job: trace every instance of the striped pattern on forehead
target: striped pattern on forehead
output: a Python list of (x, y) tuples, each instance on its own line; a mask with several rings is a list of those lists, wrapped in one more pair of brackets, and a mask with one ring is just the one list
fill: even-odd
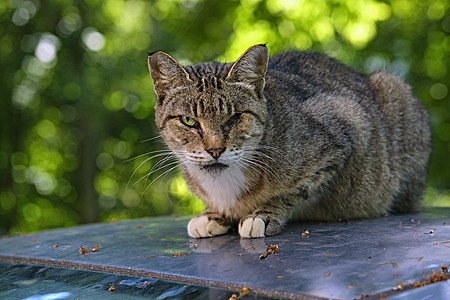
[(191, 105), (191, 110), (192, 114), (196, 117), (209, 117), (221, 115), (233, 115), (235, 112), (235, 105), (228, 99), (224, 93), (218, 91), (214, 93), (209, 93), (200, 97), (194, 102)]
[(193, 82), (200, 95), (197, 100), (191, 103), (191, 112), (193, 116), (197, 117), (201, 116), (206, 117), (211, 117), (219, 115), (232, 115), (235, 111), (235, 106), (229, 100), (227, 95), (224, 91), (225, 79), (231, 68), (231, 64), (225, 64), (214, 62), (202, 63), (192, 66), (186, 67), (186, 71)]
[(213, 89), (222, 90), (224, 85), (224, 81), (231, 67), (231, 64), (225, 64), (214, 62), (209, 63), (202, 63), (192, 66), (186, 67), (186, 71), (189, 75), (190, 79), (193, 81), (199, 92), (203, 92), (209, 89)]

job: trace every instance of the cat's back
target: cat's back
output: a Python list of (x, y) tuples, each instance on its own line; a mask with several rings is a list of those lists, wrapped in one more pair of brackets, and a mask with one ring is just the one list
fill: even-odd
[[(417, 98), (412, 93), (410, 87), (395, 76), (380, 72), (367, 76), (323, 54), (308, 52), (288, 52), (272, 56), (268, 66), (265, 91), (268, 109), (273, 117), (274, 128), (282, 128), (291, 143), (288, 149), (293, 157), (301, 157), (302, 153), (295, 153), (296, 145), (302, 143), (304, 152), (311, 153), (310, 161), (321, 159), (315, 152), (327, 158), (342, 152), (342, 157), (349, 157), (345, 164), (339, 171), (340, 177), (331, 180), (329, 193), (319, 200), (328, 205), (325, 219), (339, 211), (343, 215), (363, 217), (381, 215), (381, 207), (392, 212), (411, 212), (417, 210), (425, 186), (426, 168), (430, 151), (430, 131), (427, 114)], [(352, 199), (353, 207), (343, 208), (338, 200), (332, 203), (326, 199), (337, 198)], [(364, 207), (366, 195), (373, 195), (373, 212)], [(274, 130), (272, 137), (279, 145), (283, 145), (285, 137)], [(312, 217), (303, 213), (299, 219), (307, 219)], [(352, 186), (352, 192), (340, 187)], [(307, 143), (308, 134), (314, 137)], [(323, 154), (324, 149), (329, 151), (327, 155)], [(382, 185), (371, 184), (382, 181)], [(318, 165), (312, 165), (312, 171)]]
[(268, 93), (273, 88), (277, 90), (283, 90), (289, 93), (299, 93), (300, 98), (307, 97), (319, 92), (324, 92), (355, 93), (361, 96), (370, 96), (368, 92), (368, 78), (364, 75), (338, 61), (323, 54), (314, 52), (298, 51), (279, 53), (272, 57), (269, 62), (266, 80)]

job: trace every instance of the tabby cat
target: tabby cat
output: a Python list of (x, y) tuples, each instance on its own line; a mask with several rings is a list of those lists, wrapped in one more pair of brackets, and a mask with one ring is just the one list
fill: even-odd
[(256, 45), (245, 51), (235, 63), (208, 62), (184, 67), (169, 55), (160, 51), (149, 55), (148, 63), (156, 95), (155, 117), (157, 126), (165, 142), (178, 158), (185, 179), (190, 190), (204, 201), (206, 207), (203, 215), (192, 218), (188, 225), (188, 234), (195, 239), (225, 234), (235, 227), (242, 238), (257, 238), (279, 234), (288, 221), (331, 221), (377, 217), (390, 213), (404, 213), (418, 211), (425, 185), (430, 147), (430, 131), (427, 113), (411, 92), (410, 87), (394, 76), (383, 72), (376, 72), (368, 77), (322, 54), (306, 52), (289, 52), (276, 55), (269, 59), (267, 47), (263, 45)]

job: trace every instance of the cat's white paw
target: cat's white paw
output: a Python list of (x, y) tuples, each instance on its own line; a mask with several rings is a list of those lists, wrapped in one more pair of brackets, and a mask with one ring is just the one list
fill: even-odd
[(265, 237), (265, 223), (263, 219), (259, 217), (256, 217), (252, 218), (248, 218), (245, 220), (240, 222), (239, 227), (239, 233), (242, 238), (260, 238)]
[(220, 225), (217, 221), (213, 220), (209, 220), (208, 216), (203, 215), (198, 217), (192, 218), (188, 224), (187, 228), (189, 236), (193, 238), (198, 238), (211, 237), (226, 234), (231, 226), (224, 226)]

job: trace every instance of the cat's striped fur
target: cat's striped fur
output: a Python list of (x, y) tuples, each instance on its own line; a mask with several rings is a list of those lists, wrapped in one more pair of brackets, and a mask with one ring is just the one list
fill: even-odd
[(408, 86), (392, 75), (379, 72), (368, 77), (324, 55), (306, 52), (291, 52), (276, 55), (269, 60), (267, 49), (263, 44), (250, 47), (235, 63), (225, 64), (214, 62), (183, 67), (167, 54), (160, 52), (149, 55), (149, 66), (157, 96), (156, 123), (164, 140), (179, 159), (183, 174), (191, 191), (206, 203), (205, 214), (190, 221), (187, 232), (193, 237), (207, 237), (226, 233), (236, 224), (242, 237), (260, 237), (278, 234), (289, 220), (333, 220), (376, 217), (389, 213), (413, 212), (419, 208), (426, 180), (427, 164), (430, 151), (430, 132), (427, 114)]

